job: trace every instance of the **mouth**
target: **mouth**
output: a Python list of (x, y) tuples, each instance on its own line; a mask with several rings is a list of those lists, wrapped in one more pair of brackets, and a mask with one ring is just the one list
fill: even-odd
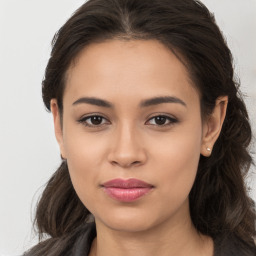
[(107, 182), (102, 185), (103, 189), (103, 190), (107, 195), (116, 200), (123, 202), (131, 202), (136, 200), (149, 193), (154, 187), (154, 186), (143, 181), (136, 179), (130, 179), (126, 180), (120, 179), (115, 179)]

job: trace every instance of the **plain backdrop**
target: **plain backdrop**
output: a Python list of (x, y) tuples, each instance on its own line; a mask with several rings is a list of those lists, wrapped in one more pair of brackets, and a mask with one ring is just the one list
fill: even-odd
[[(34, 207), (45, 183), (57, 168), (60, 163), (59, 149), (55, 140), (51, 114), (46, 112), (41, 98), (41, 83), (51, 47), (50, 43), (54, 34), (84, 1), (72, 0), (0, 0), (0, 145), (0, 255), (20, 255), (26, 249), (37, 242), (35, 235), (32, 230), (32, 221), (34, 214)], [(256, 102), (256, 0), (203, 0), (210, 10), (215, 13), (216, 20), (224, 34), (233, 53), (236, 73), (241, 78), (242, 90), (247, 96), (246, 101), (249, 109), (255, 137), (256, 123), (255, 116)], [(252, 188), (251, 195), (256, 201), (255, 176), (251, 175), (248, 182)]]

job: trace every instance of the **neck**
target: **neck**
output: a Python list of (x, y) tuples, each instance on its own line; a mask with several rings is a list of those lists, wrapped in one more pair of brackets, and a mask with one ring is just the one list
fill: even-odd
[(213, 242), (211, 238), (200, 234), (195, 229), (189, 216), (186, 218), (182, 218), (178, 221), (175, 217), (170, 220), (162, 222), (157, 225), (146, 230), (133, 232), (128, 232), (111, 229), (98, 220), (96, 220), (97, 236), (94, 241), (91, 248), (90, 256), (152, 256), (158, 255), (159, 256), (168, 256), (172, 255), (179, 256), (183, 256), (187, 255), (194, 256), (198, 255), (213, 256)]

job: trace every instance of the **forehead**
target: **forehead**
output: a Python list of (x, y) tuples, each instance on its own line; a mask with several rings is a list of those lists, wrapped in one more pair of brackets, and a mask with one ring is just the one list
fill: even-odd
[(157, 40), (135, 40), (129, 41), (113, 40), (109, 40), (101, 43), (95, 43), (88, 46), (82, 51), (71, 66), (67, 73), (66, 87), (64, 96), (72, 96), (73, 100), (78, 97), (88, 95), (90, 96), (109, 97), (109, 99), (117, 95), (126, 98), (130, 96), (137, 97), (151, 97), (157, 94), (173, 94), (176, 96), (185, 96), (189, 98), (192, 94), (198, 97), (197, 93), (184, 64), (170, 50)]

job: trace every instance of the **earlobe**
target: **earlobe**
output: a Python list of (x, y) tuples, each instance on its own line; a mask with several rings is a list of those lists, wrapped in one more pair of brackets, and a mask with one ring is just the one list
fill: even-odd
[(221, 131), (222, 127), (226, 114), (227, 107), (228, 101), (228, 97), (226, 96), (222, 96), (217, 99), (215, 105), (214, 109), (211, 115), (205, 121), (203, 125), (203, 129), (201, 149), (201, 154), (207, 157), (209, 157), (210, 156), (213, 149), (215, 143), (218, 138)]
[(51, 111), (53, 116), (54, 126), (55, 136), (57, 141), (59, 145), (60, 150), (62, 158), (66, 159), (65, 153), (63, 139), (63, 134), (62, 130), (61, 123), (60, 113), (58, 108), (57, 99), (51, 99), (50, 105), (51, 107)]

